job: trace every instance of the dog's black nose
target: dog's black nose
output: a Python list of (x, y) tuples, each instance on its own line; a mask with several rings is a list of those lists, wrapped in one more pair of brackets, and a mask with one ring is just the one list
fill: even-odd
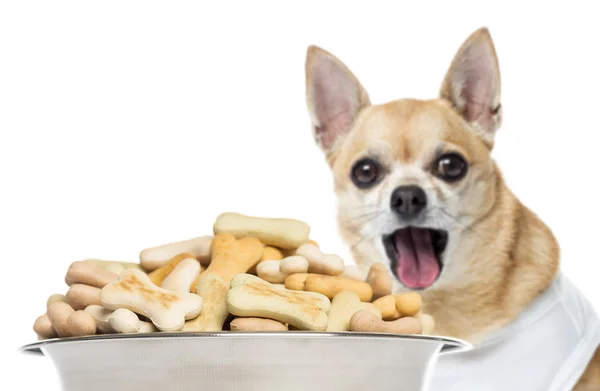
[(400, 217), (404, 219), (411, 219), (418, 215), (425, 207), (427, 203), (427, 196), (423, 189), (418, 186), (410, 185), (412, 186), (401, 186), (395, 189), (391, 197), (391, 209)]

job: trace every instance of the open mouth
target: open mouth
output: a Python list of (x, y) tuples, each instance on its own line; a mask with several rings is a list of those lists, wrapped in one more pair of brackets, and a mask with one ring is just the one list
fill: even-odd
[(383, 243), (388, 256), (391, 262), (391, 270), (401, 283), (409, 289), (421, 290), (430, 287), (439, 277), (443, 268), (442, 257), (448, 241), (447, 231), (424, 228), (408, 227), (396, 231), (389, 235), (383, 237)]

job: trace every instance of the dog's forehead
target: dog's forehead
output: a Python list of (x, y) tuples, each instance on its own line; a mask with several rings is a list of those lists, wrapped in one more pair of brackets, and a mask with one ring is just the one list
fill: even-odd
[(380, 105), (372, 106), (365, 110), (356, 124), (352, 142), (349, 147), (356, 149), (354, 152), (360, 153), (367, 149), (382, 149), (392, 160), (406, 163), (412, 163), (427, 157), (443, 142), (449, 142), (466, 149), (471, 142), (471, 135), (463, 130), (463, 125), (456, 121), (456, 116), (448, 106), (441, 101), (435, 100), (399, 100)]

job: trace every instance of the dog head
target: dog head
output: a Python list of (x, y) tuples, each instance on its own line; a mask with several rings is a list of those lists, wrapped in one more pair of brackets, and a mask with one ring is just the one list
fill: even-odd
[(342, 235), (351, 247), (358, 264), (365, 266), (377, 262), (385, 262), (396, 279), (396, 288), (420, 290), (447, 285), (469, 270), (464, 260), (472, 250), (465, 242), (469, 228), (491, 210), (497, 196), (498, 171), (491, 157), (494, 136), (501, 123), (500, 88), (500, 72), (495, 49), (488, 29), (482, 28), (473, 33), (459, 48), (442, 82), (439, 97), (431, 100), (404, 99), (376, 105), (371, 103), (369, 95), (349, 68), (333, 55), (315, 46), (308, 47), (306, 63), (306, 88), (308, 108), (316, 141), (322, 149), (332, 170), (338, 202), (338, 222)]

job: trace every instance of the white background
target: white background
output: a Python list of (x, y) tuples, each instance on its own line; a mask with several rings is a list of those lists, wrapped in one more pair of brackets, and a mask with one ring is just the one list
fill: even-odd
[(304, 58), (307, 45), (317, 44), (339, 56), (359, 76), (375, 103), (405, 97), (434, 98), (450, 60), (464, 39), (479, 26), (489, 26), (497, 48), (503, 79), (504, 124), (499, 132), (494, 155), (515, 194), (550, 226), (562, 244), (563, 270), (600, 308), (600, 285), (598, 281), (598, 177), (600, 60), (598, 56), (600, 28), (591, 7), (576, 6), (576, 2), (534, 7), (528, 2), (450, 2), (311, 2), (209, 2), (117, 2), (4, 1), (0, 9), (0, 144), (2, 259), (1, 358), (11, 360), (3, 372), (27, 389), (42, 386), (45, 391), (58, 390), (57, 376), (49, 360), (17, 354), (18, 346), (36, 341), (31, 324), (44, 311), (46, 298), (53, 293), (65, 293), (64, 274), (70, 262), (87, 258), (137, 261), (139, 251), (150, 246), (210, 233), (214, 219), (220, 212), (231, 211), (261, 216), (302, 218), (312, 226), (312, 236), (328, 251), (348, 256), (337, 234), (331, 177), (321, 153), (313, 143), (304, 97)]

